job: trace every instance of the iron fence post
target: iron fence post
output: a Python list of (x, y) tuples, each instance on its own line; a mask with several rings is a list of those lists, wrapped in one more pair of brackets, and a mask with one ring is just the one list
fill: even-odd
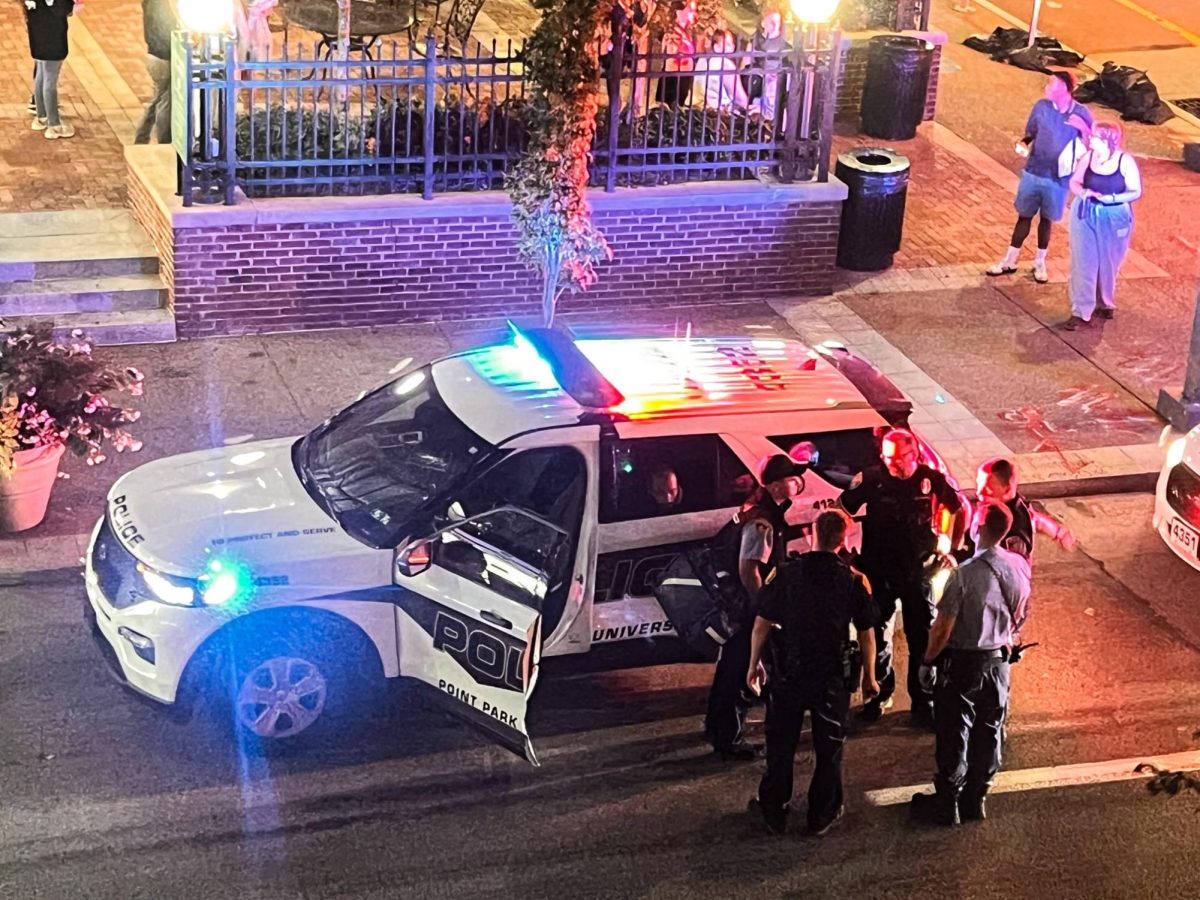
[(839, 27), (828, 35), (829, 59), (822, 80), (822, 115), (819, 136), (817, 166), (817, 180), (823, 183), (829, 180), (830, 162), (840, 74), (842, 59), (842, 33)]
[(234, 205), (235, 199), (237, 164), (237, 92), (237, 83), (236, 46), (233, 40), (226, 40), (224, 48), (224, 82), (221, 95), (222, 111), (221, 139), (224, 147), (224, 177), (225, 205)]
[(802, 29), (796, 29), (793, 34), (792, 51), (792, 63), (788, 87), (787, 103), (784, 118), (784, 135), (781, 149), (779, 150), (778, 177), (781, 182), (788, 183), (794, 181), (797, 167), (798, 147), (797, 138), (801, 108), (801, 97), (805, 89), (803, 74), (804, 65), (803, 34)]
[[(611, 193), (615, 191), (617, 175), (617, 153), (621, 111), (621, 78), (623, 71), (623, 61), (625, 38), (625, 30), (617, 26), (617, 16), (614, 8), (611, 31), (613, 46), (608, 77), (609, 121), (609, 130), (607, 144), (607, 161), (605, 191)], [(634, 71), (635, 85), (638, 72)]]
[(183, 205), (189, 208), (193, 203), (194, 180), (193, 167), (193, 160), (195, 152), (194, 113), (193, 106), (195, 77), (193, 72), (194, 56), (193, 45), (189, 39), (185, 43), (185, 75), (187, 83), (183, 92), (185, 107), (185, 155), (181, 160), (179, 179)]
[(430, 201), (433, 196), (434, 166), (434, 148), (437, 72), (437, 39), (431, 31), (426, 37), (425, 70), (425, 102), (423, 126), (423, 143), (424, 165), (422, 198)]

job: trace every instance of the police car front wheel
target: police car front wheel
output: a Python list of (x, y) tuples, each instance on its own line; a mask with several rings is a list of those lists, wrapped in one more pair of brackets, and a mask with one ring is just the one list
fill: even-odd
[(265, 660), (253, 668), (242, 680), (234, 703), (238, 724), (261, 739), (284, 739), (294, 737), (312, 726), (324, 712), (329, 693), (329, 685), (319, 666), (310, 660), (292, 656), (276, 656)]

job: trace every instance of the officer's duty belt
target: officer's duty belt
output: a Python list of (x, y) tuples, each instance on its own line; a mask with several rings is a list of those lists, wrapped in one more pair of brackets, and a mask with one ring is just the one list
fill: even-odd
[(1009, 657), (1009, 652), (1008, 648), (1001, 648), (989, 650), (978, 649), (974, 650), (950, 648), (945, 649), (946, 656), (952, 659), (957, 658), (973, 660), (1001, 659), (1006, 661)]

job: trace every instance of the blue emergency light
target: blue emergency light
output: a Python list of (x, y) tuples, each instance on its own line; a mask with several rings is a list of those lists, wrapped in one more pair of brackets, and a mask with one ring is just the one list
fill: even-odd
[(571, 333), (559, 329), (541, 328), (522, 331), (510, 322), (515, 341), (525, 341), (550, 368), (554, 378), (562, 389), (583, 407), (597, 410), (614, 408), (624, 402), (625, 396), (603, 376), (577, 346)]

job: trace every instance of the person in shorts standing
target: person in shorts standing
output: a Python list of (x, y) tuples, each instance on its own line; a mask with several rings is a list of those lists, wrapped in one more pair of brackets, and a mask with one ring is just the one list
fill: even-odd
[(1062, 220), (1065, 211), (1070, 178), (1090, 139), (1093, 119), (1089, 111), (1073, 99), (1075, 78), (1068, 72), (1054, 71), (1047, 80), (1043, 98), (1036, 103), (1030, 113), (1022, 140), (1016, 144), (1017, 153), (1028, 158), (1021, 176), (1014, 204), (1018, 217), (1007, 252), (1001, 260), (985, 272), (991, 277), (1015, 273), (1021, 247), (1031, 231), (1033, 217), (1038, 216), (1037, 245), (1033, 274), (1038, 283), (1048, 282), (1046, 259), (1053, 223)]

